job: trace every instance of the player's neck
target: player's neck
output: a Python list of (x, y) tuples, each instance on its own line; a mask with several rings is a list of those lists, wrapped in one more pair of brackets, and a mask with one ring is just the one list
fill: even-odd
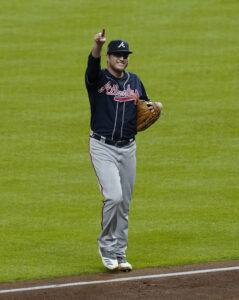
[(108, 66), (107, 68), (110, 74), (117, 78), (122, 78), (124, 75), (124, 71), (120, 71), (116, 70), (113, 69)]

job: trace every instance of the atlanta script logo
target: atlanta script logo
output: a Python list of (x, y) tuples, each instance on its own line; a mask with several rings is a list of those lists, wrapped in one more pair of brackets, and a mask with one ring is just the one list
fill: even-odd
[(116, 84), (115, 84), (112, 86), (110, 81), (108, 82), (98, 90), (99, 93), (103, 93), (105, 90), (107, 95), (111, 95), (115, 96), (114, 99), (116, 101), (122, 102), (127, 101), (138, 101), (135, 99), (138, 99), (139, 95), (138, 91), (137, 89), (133, 90), (130, 88), (130, 84), (127, 85), (127, 89), (125, 90), (119, 90), (119, 86)]

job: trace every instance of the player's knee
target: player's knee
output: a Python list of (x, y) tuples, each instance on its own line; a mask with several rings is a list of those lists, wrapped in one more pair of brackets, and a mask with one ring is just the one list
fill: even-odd
[(111, 201), (112, 201), (114, 205), (116, 205), (120, 204), (123, 200), (122, 192), (117, 192), (113, 194), (112, 193)]

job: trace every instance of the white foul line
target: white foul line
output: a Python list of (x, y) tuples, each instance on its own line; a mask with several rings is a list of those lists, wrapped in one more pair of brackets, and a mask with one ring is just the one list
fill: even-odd
[(18, 292), (31, 291), (45, 289), (49, 289), (66, 287), (79, 286), (87, 285), (100, 284), (106, 283), (119, 282), (137, 280), (148, 279), (157, 278), (161, 278), (177, 276), (208, 273), (217, 272), (231, 271), (235, 270), (239, 270), (239, 266), (234, 266), (236, 267), (229, 267), (221, 268), (209, 269), (199, 270), (189, 271), (179, 272), (160, 274), (149, 275), (130, 277), (112, 279), (106, 280), (102, 280), (83, 282), (78, 282), (59, 284), (40, 286), (22, 288), (8, 289), (4, 290), (0, 290), (0, 294), (7, 293)]

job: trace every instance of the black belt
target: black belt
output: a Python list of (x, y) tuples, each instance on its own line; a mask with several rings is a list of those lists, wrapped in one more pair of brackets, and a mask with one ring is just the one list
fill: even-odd
[(102, 142), (106, 144), (111, 145), (118, 147), (123, 147), (129, 145), (131, 143), (135, 140), (135, 137), (129, 139), (115, 140), (109, 139), (99, 135), (95, 133), (93, 133), (92, 132), (91, 137)]

